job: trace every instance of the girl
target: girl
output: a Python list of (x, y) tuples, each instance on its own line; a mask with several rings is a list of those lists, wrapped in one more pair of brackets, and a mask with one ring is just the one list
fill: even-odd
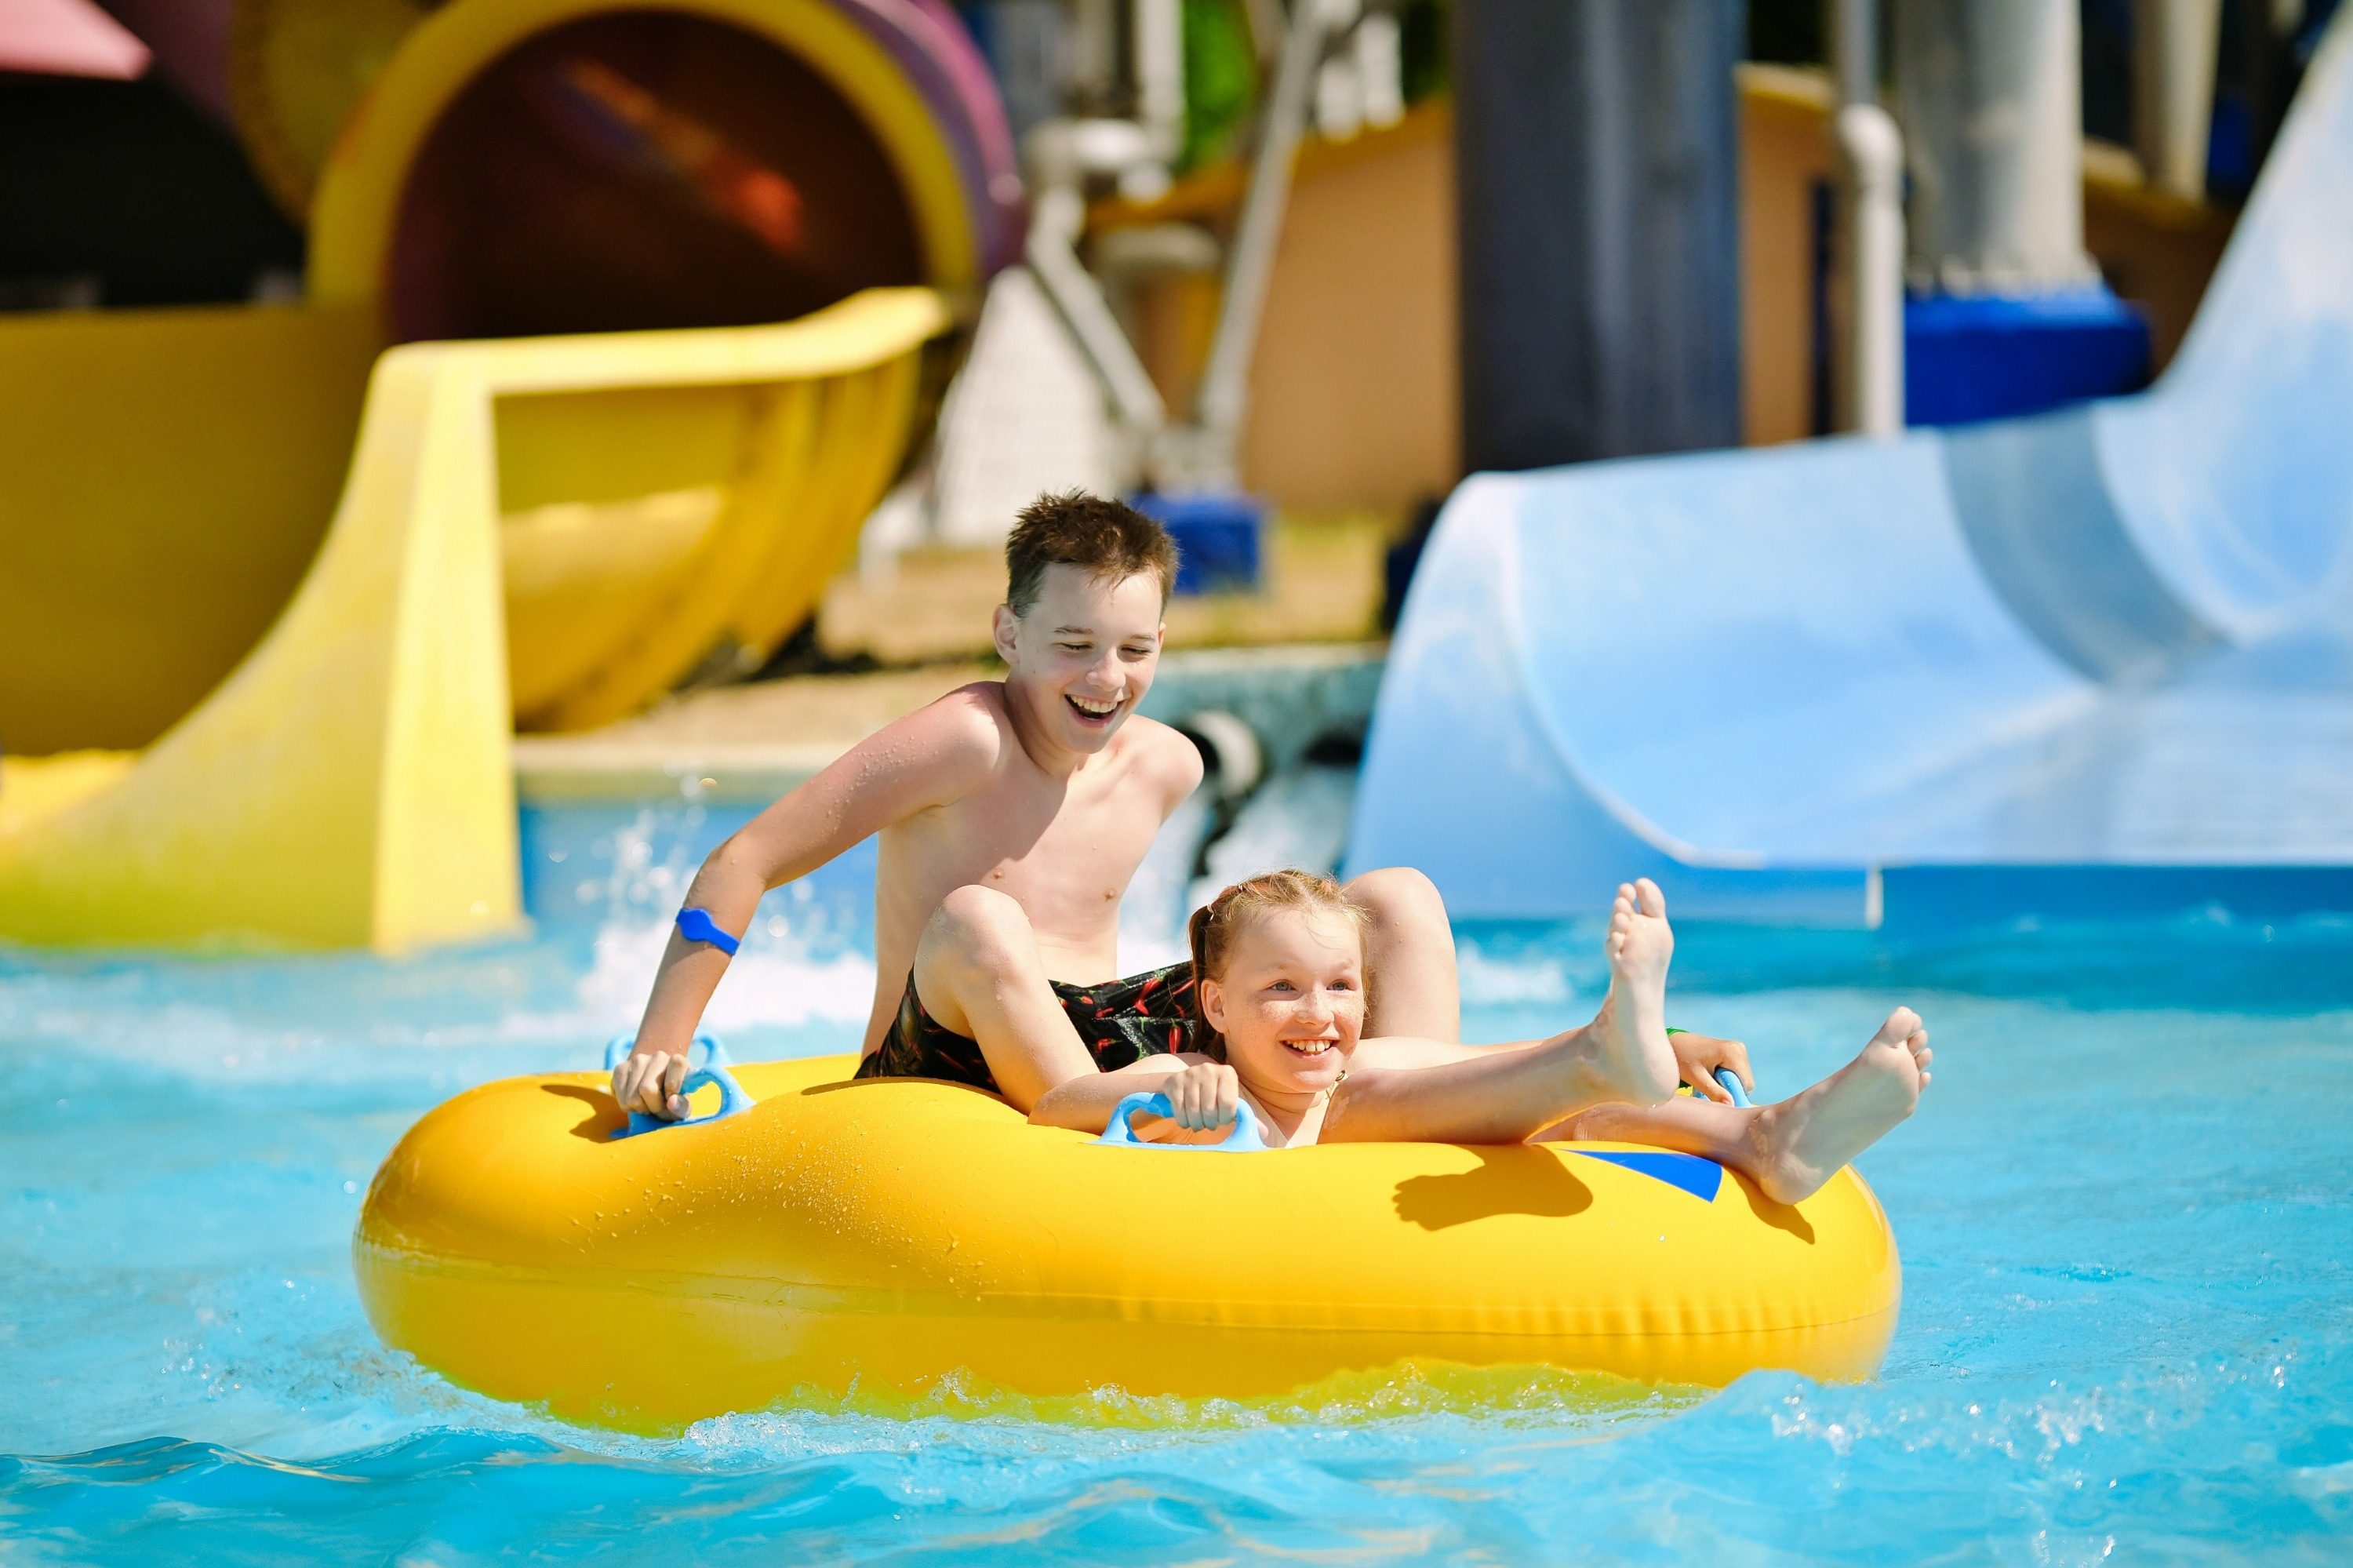
[(1360, 1039), (1365, 1010), (1364, 913), (1328, 878), (1286, 870), (1235, 885), (1194, 916), (1190, 929), (1201, 1051), (1147, 1057), (1120, 1070), (1073, 1081), (1047, 1093), (1031, 1113), (1032, 1121), (1100, 1131), (1121, 1097), (1155, 1089), (1169, 1097), (1173, 1117), (1139, 1119), (1138, 1134), (1163, 1141), (1216, 1141), (1247, 1097), (1272, 1147), (1337, 1141), (1430, 1141), (1477, 1144), (1558, 1138), (1641, 1143), (1704, 1156), (1745, 1173), (1776, 1202), (1797, 1202), (1912, 1112), (1929, 1076), (1926, 1034), (1915, 1012), (1899, 1007), (1852, 1064), (1800, 1094), (1772, 1105), (1742, 1108), (1673, 1094), (1679, 1073), (1663, 1025), (1663, 985), (1672, 942), (1659, 889), (1647, 880), (1620, 889), (1604, 944), (1612, 981), (1594, 1022), (1544, 1041), (1483, 1047), (1397, 1038)]

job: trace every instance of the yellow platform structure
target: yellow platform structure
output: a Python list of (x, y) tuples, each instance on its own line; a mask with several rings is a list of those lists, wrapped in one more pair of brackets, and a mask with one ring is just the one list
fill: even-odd
[(146, 746), (195, 706), (248, 652), (284, 608), (316, 553), (348, 471), (371, 365), (385, 344), (369, 309), (352, 307), (54, 313), (0, 318), (0, 748), (14, 756)]
[[(744, 397), (736, 387), (621, 385), (499, 398), (496, 419), (511, 695), (522, 729), (591, 728), (643, 707), (716, 652), (754, 666), (804, 620), (903, 453), (916, 393), (918, 362), (890, 331), (889, 366), (831, 379), (819, 397)], [(313, 301), (368, 307), (390, 335), (498, 336), (521, 330), (494, 308), (419, 303), (419, 290), (464, 289), (462, 264), (403, 271), (403, 254), (452, 244), (450, 234), (500, 219), (447, 188), (450, 125), (473, 126), (515, 58), (572, 37), (556, 58), (620, 60), (649, 82), (668, 79), (594, 31), (611, 16), (607, 0), (457, 0), (432, 11), (392, 3), (360, 9), (311, 0), (248, 0), (237, 58), (248, 141), (263, 101), (299, 120), (291, 82), (329, 83), (328, 58), (357, 67), (378, 37), (393, 50), (330, 143), (311, 133), (292, 139), (323, 154), (311, 200), (309, 291)], [(906, 277), (956, 298), (976, 280), (979, 258), (953, 150), (913, 81), (833, 0), (696, 0), (667, 8), (675, 25), (720, 29), (695, 44), (667, 33), (649, 48), (778, 51), (811, 73), (800, 91), (836, 102), (839, 120), (873, 139), (914, 241)], [(676, 215), (679, 192), (634, 207), (611, 185), (612, 169), (561, 159), (532, 164), (535, 189), (571, 188), (605, 220), (566, 232), (580, 243), (631, 244), (633, 226)], [(640, 325), (676, 308), (680, 276), (632, 275), (642, 295), (578, 304), (598, 324)], [(524, 270), (554, 293), (586, 264), (579, 252), (533, 254)], [(530, 240), (507, 228), (464, 250), (495, 271)], [(765, 84), (688, 75), (678, 111), (711, 113), (691, 99)], [(708, 234), (669, 237), (694, 264), (723, 272), (731, 261)], [(246, 67), (280, 55), (274, 90), (257, 90)], [(699, 302), (702, 309), (754, 308), (749, 297)], [(716, 121), (695, 120), (694, 136), (722, 138)], [(934, 312), (923, 337), (937, 336), (947, 322)], [(847, 223), (847, 217), (814, 209), (809, 222)], [(477, 150), (497, 159), (496, 138)]]
[[(520, 918), (507, 649), (508, 615), (546, 622), (517, 677), (542, 681), (555, 659), (576, 675), (557, 699), (591, 713), (652, 671), (689, 662), (739, 618), (769, 616), (821, 585), (899, 457), (921, 346), (947, 326), (947, 309), (931, 290), (874, 290), (799, 321), (776, 326), (398, 346), (376, 361), (343, 497), (324, 543), (286, 609), (219, 688), (134, 760), (75, 756), (6, 763), (0, 795), (0, 935), (26, 941), (164, 941), (238, 935), (301, 945), (365, 945), (390, 951), (511, 928)], [(574, 627), (551, 604), (594, 602), (619, 546), (603, 536), (646, 514), (669, 519), (659, 571), (634, 577), (626, 609)]]
[(641, 707), (703, 667), (754, 668), (807, 616), (903, 457), (941, 337), (984, 274), (984, 236), (965, 132), (863, 8), (837, 0), (675, 0), (623, 13), (605, 0), (238, 0), (227, 45), (230, 97), (263, 177), (310, 226), (308, 299), (298, 306), (77, 313), (0, 322), (0, 938), (44, 942), (265, 941), (397, 949), (499, 930), (520, 920), (510, 733), (596, 726)]

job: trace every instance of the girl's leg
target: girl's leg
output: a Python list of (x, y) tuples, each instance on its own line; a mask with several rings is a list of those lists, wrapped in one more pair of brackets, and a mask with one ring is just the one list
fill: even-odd
[[(1653, 1104), (1671, 1096), (1679, 1076), (1664, 1031), (1663, 988), (1672, 941), (1659, 888), (1646, 880), (1620, 889), (1604, 947), (1612, 976), (1609, 994), (1593, 1022), (1545, 1042), (1485, 1049), (1472, 1056), (1430, 1065), (1368, 1065), (1354, 1073), (1332, 1101), (1319, 1138), (1323, 1141), (1518, 1142), (1577, 1110), (1609, 1102)], [(1386, 1043), (1367, 1042), (1367, 1055)]]
[(1709, 1158), (1749, 1176), (1769, 1198), (1783, 1203), (1797, 1203), (1818, 1190), (1840, 1169), (1911, 1114), (1930, 1078), (1927, 1036), (1915, 1012), (1899, 1007), (1853, 1061), (1834, 1074), (1790, 1098), (1764, 1107), (1735, 1107), (1681, 1095), (1655, 1107), (1602, 1104), (1545, 1130), (1541, 1139), (1637, 1143)]

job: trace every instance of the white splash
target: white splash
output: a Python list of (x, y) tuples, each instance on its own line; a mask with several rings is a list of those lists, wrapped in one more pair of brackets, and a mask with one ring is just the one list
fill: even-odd
[[(754, 926), (702, 1017), (707, 1027), (721, 1031), (761, 1025), (797, 1026), (812, 1022), (861, 1022), (869, 1016), (876, 983), (876, 967), (871, 957), (847, 953), (826, 960), (810, 958), (783, 921), (773, 918)], [(593, 1030), (611, 1034), (634, 1028), (641, 1014), (670, 930), (670, 923), (623, 924), (608, 923), (596, 938), (594, 962), (576, 988), (580, 1016)]]
[(1208, 804), (1202, 791), (1198, 791), (1180, 803), (1165, 823), (1129, 884), (1121, 906), (1118, 953), (1119, 973), (1130, 976), (1180, 961), (1189, 955), (1185, 926), (1191, 910), (1185, 901), (1202, 838), (1212, 823)]
[(1474, 1005), (1558, 1005), (1572, 1001), (1575, 991), (1559, 963), (1550, 959), (1532, 961), (1489, 958), (1474, 946), (1464, 943), (1458, 950), (1457, 962), (1461, 992), (1465, 1001)]

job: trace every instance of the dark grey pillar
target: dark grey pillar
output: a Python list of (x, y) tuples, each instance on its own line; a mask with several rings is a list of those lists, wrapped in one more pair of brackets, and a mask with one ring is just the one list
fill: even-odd
[(1522, 469), (1590, 459), (1737, 444), (1741, 434), (1736, 66), (1745, 32), (1744, 0), (1456, 0), (1453, 51), (1459, 173), (1463, 457), (1466, 469)]

